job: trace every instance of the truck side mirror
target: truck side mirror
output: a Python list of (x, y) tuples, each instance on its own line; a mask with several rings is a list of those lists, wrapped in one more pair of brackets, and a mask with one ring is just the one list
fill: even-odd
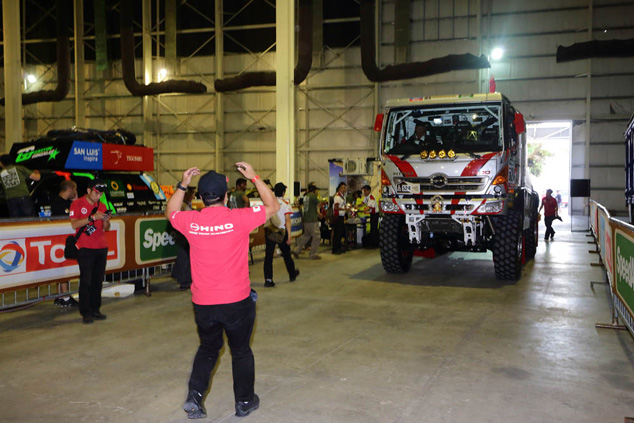
[(381, 113), (376, 115), (374, 127), (374, 131), (379, 132), (382, 130), (383, 122), (384, 118), (384, 114)]
[(518, 112), (516, 112), (514, 118), (514, 125), (516, 133), (519, 134), (523, 133), (527, 130), (526, 129), (525, 121), (522, 114)]

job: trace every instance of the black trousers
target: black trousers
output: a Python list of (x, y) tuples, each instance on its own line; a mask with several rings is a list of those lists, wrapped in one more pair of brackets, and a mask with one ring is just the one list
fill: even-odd
[(378, 247), (379, 245), (379, 234), (378, 230), (379, 214), (375, 213), (370, 215), (370, 232), (369, 236), (370, 244), (373, 247)]
[(345, 232), (344, 217), (339, 215), (335, 220), (333, 227), (333, 231), (332, 252), (338, 252), (343, 250), (341, 240), (344, 235), (345, 237)]
[(283, 256), (284, 260), (289, 276), (295, 275), (295, 266), (294, 261), (291, 255), (291, 251), (290, 246), (286, 242), (288, 235), (285, 231), (285, 236), (284, 241), (278, 244), (266, 237), (266, 246), (264, 264), (264, 274), (265, 280), (273, 280), (273, 258), (276, 246), (278, 245)]
[(555, 232), (552, 227), (552, 224), (555, 218), (555, 216), (545, 216), (544, 221), (546, 227), (545, 238), (545, 239), (554, 236)]
[(189, 383), (189, 390), (195, 390), (203, 394), (207, 391), (211, 377), (211, 373), (216, 364), (219, 354), (224, 342), (222, 332), (226, 333), (232, 358), (233, 385), (235, 401), (251, 401), (254, 396), (254, 381), (255, 377), (254, 358), (250, 345), (251, 338), (256, 314), (255, 303), (250, 295), (246, 299), (235, 303), (216, 305), (193, 305), (200, 343), (198, 350), (195, 357)]
[(103, 280), (106, 268), (108, 248), (96, 249), (81, 248), (78, 252), (77, 260), (79, 265), (80, 274), (79, 293), (79, 311), (82, 316), (89, 316), (100, 311)]
[(32, 200), (30, 196), (23, 197), (7, 199), (7, 205), (10, 217), (31, 217), (35, 216), (34, 205)]

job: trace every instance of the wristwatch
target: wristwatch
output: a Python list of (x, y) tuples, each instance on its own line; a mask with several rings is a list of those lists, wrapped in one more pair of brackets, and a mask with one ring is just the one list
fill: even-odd
[(187, 191), (187, 188), (182, 186), (180, 183), (181, 182), (178, 182), (176, 188), (181, 190), (183, 191)]

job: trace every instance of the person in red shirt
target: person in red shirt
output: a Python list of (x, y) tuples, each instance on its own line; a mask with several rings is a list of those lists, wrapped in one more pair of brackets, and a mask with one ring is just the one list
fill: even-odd
[(104, 320), (108, 317), (100, 312), (102, 284), (106, 268), (108, 248), (104, 231), (110, 230), (110, 214), (106, 213), (106, 205), (99, 200), (107, 188), (106, 182), (99, 179), (95, 179), (89, 182), (86, 195), (72, 202), (70, 209), (69, 216), (72, 227), (76, 232), (82, 227), (87, 226), (77, 240), (78, 252), (77, 259), (80, 271), (79, 290), (79, 310), (84, 324), (91, 324), (95, 320)]
[(538, 213), (541, 212), (542, 208), (544, 209), (544, 219), (546, 227), (545, 240), (553, 240), (555, 232), (552, 227), (552, 222), (557, 218), (558, 212), (558, 204), (556, 199), (552, 196), (553, 190), (549, 188), (546, 192), (546, 196), (542, 198), (541, 204)]
[(194, 167), (186, 170), (168, 202), (165, 215), (172, 226), (186, 237), (189, 244), (192, 279), (191, 291), (194, 311), (200, 342), (194, 361), (188, 387), (189, 391), (184, 407), (190, 419), (207, 417), (202, 399), (209, 386), (211, 375), (223, 344), (223, 331), (226, 335), (231, 352), (236, 416), (245, 416), (259, 407), (259, 398), (254, 392), (254, 359), (250, 344), (255, 318), (255, 298), (250, 287), (248, 262), (249, 242), (249, 233), (277, 212), (280, 207), (272, 192), (247, 162), (237, 162), (236, 166), (238, 171), (254, 184), (259, 193), (264, 206), (260, 206), (232, 209), (227, 208), (227, 177), (211, 170), (201, 177), (198, 184), (198, 192), (205, 206), (201, 211), (181, 211), (183, 198), (192, 177), (200, 174), (200, 170)]

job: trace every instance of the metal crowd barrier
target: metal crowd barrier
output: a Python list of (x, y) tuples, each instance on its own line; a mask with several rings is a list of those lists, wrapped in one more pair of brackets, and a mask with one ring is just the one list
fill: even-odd
[(590, 226), (592, 233), (595, 238), (600, 259), (600, 264), (605, 272), (606, 286), (608, 290), (611, 307), (612, 322), (608, 324), (598, 323), (595, 327), (624, 330), (628, 330), (634, 337), (634, 326), (633, 321), (634, 311), (634, 226), (611, 217), (607, 209), (591, 199), (590, 204)]

